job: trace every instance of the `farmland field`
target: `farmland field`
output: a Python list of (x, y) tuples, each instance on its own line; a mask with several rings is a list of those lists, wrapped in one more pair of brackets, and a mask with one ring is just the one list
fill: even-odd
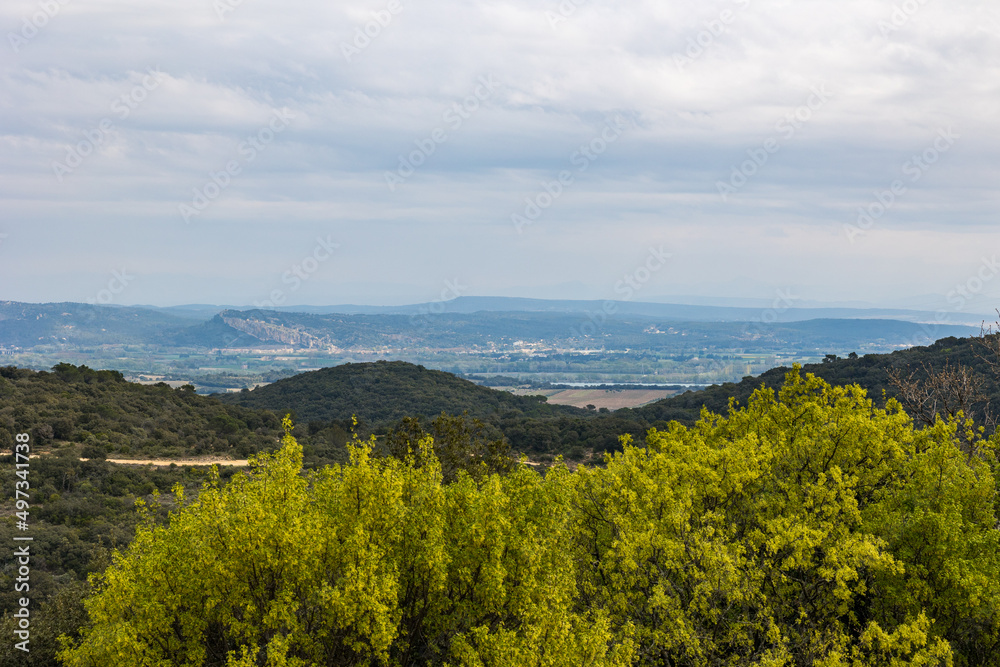
[(628, 407), (632, 408), (640, 406), (675, 395), (678, 391), (663, 389), (626, 389), (616, 390), (594, 389), (528, 389), (518, 388), (510, 391), (519, 395), (545, 395), (548, 403), (581, 407), (593, 405), (597, 408), (607, 408), (611, 410)]

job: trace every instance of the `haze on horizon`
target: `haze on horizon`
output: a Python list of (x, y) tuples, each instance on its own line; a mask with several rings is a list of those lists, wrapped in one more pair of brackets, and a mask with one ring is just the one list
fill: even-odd
[(383, 0), (292, 7), (272, 0), (159, 0), (143, 3), (8, 0), (0, 8), (0, 300), (93, 301), (114, 285), (112, 303), (168, 305), (199, 303), (252, 305), (281, 294), (282, 304), (414, 304), (462, 294), (622, 300), (622, 280), (638, 281), (628, 298), (640, 301), (755, 299), (767, 302), (787, 293), (804, 303), (862, 303), (950, 312), (992, 312), (1000, 291), (996, 221), (1000, 131), (1000, 6), (980, 3), (742, 0), (619, 3), (601, 0), (475, 2)]

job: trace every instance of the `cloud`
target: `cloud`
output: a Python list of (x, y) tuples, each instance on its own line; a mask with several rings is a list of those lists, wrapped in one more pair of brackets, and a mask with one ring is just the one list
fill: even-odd
[[(981, 245), (995, 241), (1000, 65), (998, 9), (980, 3), (748, 0), (619, 3), (606, 0), (481, 1), (316, 3), (294, 7), (272, 0), (91, 1), (13, 1), (0, 7), (0, 26), (7, 41), (0, 65), (0, 232), (9, 235), (0, 250), (3, 297), (45, 301), (80, 297), (81, 280), (97, 284), (124, 259), (151, 269), (121, 297), (132, 302), (239, 301), (273, 279), (275, 257), (292, 254), (319, 232), (340, 234), (350, 258), (329, 267), (295, 297), (317, 302), (350, 295), (361, 271), (377, 272), (364, 298), (397, 302), (399, 294), (431, 293), (455, 273), (484, 294), (568, 284), (601, 298), (606, 285), (652, 242), (673, 242), (681, 271), (663, 293), (711, 284), (724, 296), (741, 282), (763, 291), (801, 283), (830, 299), (851, 300), (874, 282), (885, 300), (918, 291), (945, 294)], [(851, 244), (843, 231), (866, 207), (949, 127), (961, 138), (924, 171), (866, 236)], [(521, 235), (510, 218), (565, 169), (574, 183)], [(177, 212), (234, 160), (240, 170), (190, 223)], [(574, 161), (615, 117), (627, 120), (627, 130), (592, 159)], [(249, 160), (242, 148), (263, 133), (276, 112), (295, 117)], [(385, 182), (416, 150), (421, 161), (396, 189)], [(880, 264), (872, 247), (905, 249), (905, 257)], [(742, 169), (745, 182), (723, 200), (719, 187)], [(91, 149), (68, 174), (53, 166), (86, 149)], [(497, 82), (486, 97), (475, 94), (483, 76)], [(919, 267), (928, 256), (942, 273), (929, 276)], [(53, 272), (73, 257), (74, 277)], [(770, 140), (765, 163), (747, 166)], [(819, 88), (830, 92), (823, 104), (810, 104)], [(151, 71), (160, 73), (153, 89), (142, 83)]]

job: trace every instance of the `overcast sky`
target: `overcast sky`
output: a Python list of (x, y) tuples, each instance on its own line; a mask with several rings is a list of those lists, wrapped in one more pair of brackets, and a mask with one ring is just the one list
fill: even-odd
[(0, 299), (28, 301), (98, 300), (124, 304), (396, 304), (449, 298), (457, 294), (657, 300), (695, 296), (852, 302), (985, 312), (1000, 304), (1000, 228), (1000, 3), (967, 0), (886, 2), (877, 0), (563, 1), (388, 0), (290, 3), (273, 0), (3, 0), (0, 11)]

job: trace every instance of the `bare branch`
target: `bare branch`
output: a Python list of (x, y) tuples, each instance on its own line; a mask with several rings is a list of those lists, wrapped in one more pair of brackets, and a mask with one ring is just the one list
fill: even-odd
[[(898, 390), (899, 400), (911, 417), (926, 425), (933, 425), (939, 416), (943, 421), (961, 416), (976, 423), (975, 405), (988, 397), (984, 390), (985, 382), (971, 367), (951, 364), (946, 360), (944, 367), (936, 372), (922, 361), (920, 378), (915, 370), (904, 376), (899, 369), (887, 369), (889, 383)], [(965, 432), (961, 431), (959, 436), (963, 450), (972, 457), (974, 446)], [(987, 408), (983, 417), (987, 426), (995, 426), (995, 420)], [(1000, 354), (996, 361), (1000, 365)]]
[[(972, 337), (976, 350), (976, 356), (990, 367), (994, 374), (1000, 375), (1000, 319), (995, 323), (988, 326), (983, 322), (979, 336)], [(997, 313), (1000, 318), (1000, 310), (998, 308)]]

